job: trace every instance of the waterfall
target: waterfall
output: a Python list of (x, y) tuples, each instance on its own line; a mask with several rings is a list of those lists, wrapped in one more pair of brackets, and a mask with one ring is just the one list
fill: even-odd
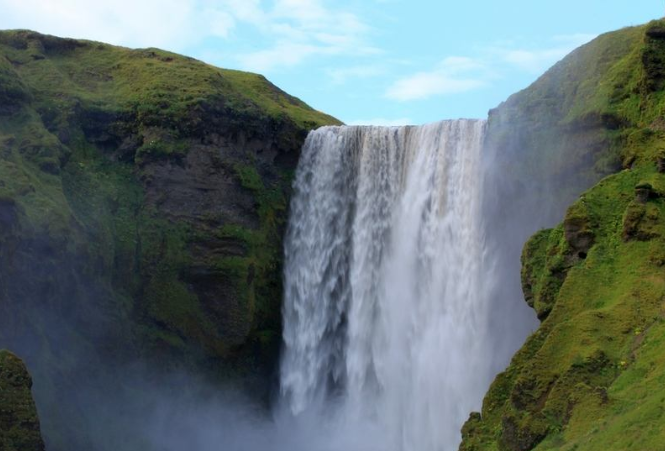
[[(381, 451), (453, 451), (459, 446), (461, 426), (472, 410), (477, 410), (491, 378), (489, 371), (490, 349), (485, 331), (488, 320), (488, 287), (483, 270), (484, 253), (481, 212), (482, 179), (480, 166), (485, 120), (457, 120), (415, 127), (325, 127), (309, 133), (296, 176), (285, 245), (284, 350), (281, 367), (281, 394), (292, 415), (341, 418), (344, 424), (364, 429)], [(366, 447), (348, 451), (366, 451)]]

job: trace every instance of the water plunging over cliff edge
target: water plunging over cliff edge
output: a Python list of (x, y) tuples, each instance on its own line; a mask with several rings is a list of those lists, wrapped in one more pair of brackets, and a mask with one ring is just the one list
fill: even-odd
[(461, 426), (473, 409), (477, 410), (491, 378), (488, 360), (491, 352), (487, 337), (488, 291), (483, 269), (484, 251), (481, 221), (481, 184), (480, 158), (486, 121), (458, 119), (417, 127), (325, 127), (311, 133), (306, 141), (296, 177), (285, 246), (284, 351), (281, 368), (281, 389), (284, 401), (294, 415), (334, 416), (354, 428), (365, 429), (378, 450), (389, 451), (447, 451), (457, 449)]

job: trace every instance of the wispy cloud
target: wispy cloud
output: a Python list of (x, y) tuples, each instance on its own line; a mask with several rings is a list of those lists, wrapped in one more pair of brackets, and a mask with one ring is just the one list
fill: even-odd
[(516, 50), (507, 50), (502, 52), (502, 57), (505, 62), (512, 64), (520, 68), (533, 73), (540, 73), (544, 69), (550, 66), (552, 62), (558, 61), (566, 55), (568, 51), (561, 49), (527, 50), (518, 49)]
[(185, 0), (100, 0), (92, 2), (87, 0), (61, 0), (57, 1), (29, 0), (0, 0), (0, 28), (14, 28), (18, 26), (63, 36), (78, 37), (99, 40), (116, 44), (141, 47), (150, 46), (158, 46), (176, 50), (180, 50), (206, 36), (227, 37), (234, 24), (233, 15), (209, 1)]
[(28, 28), (63, 36), (80, 37), (135, 47), (157, 46), (180, 52), (209, 38), (231, 39), (247, 28), (254, 30), (255, 35), (267, 43), (265, 47), (235, 56), (238, 64), (248, 70), (266, 71), (279, 67), (294, 66), (315, 55), (362, 55), (375, 54), (380, 51), (368, 43), (366, 38), (369, 28), (360, 18), (327, 0), (127, 0), (61, 0), (57, 1), (31, 0), (0, 0), (0, 28)]
[(368, 119), (364, 120), (362, 119), (349, 122), (348, 125), (364, 125), (387, 126), (397, 126), (410, 125), (414, 123), (413, 119), (407, 118), (399, 118), (395, 119), (383, 118), (376, 118), (372, 119)]
[(378, 65), (363, 65), (331, 69), (327, 70), (331, 80), (334, 85), (341, 85), (352, 79), (364, 79), (377, 77), (385, 75), (387, 71), (386, 67), (376, 64)]
[(504, 62), (514, 65), (523, 70), (536, 74), (541, 73), (555, 63), (560, 60), (576, 48), (594, 39), (598, 35), (584, 34), (574, 34), (572, 35), (562, 35), (553, 37), (552, 42), (553, 46), (542, 48), (529, 49), (525, 48), (499, 48), (494, 50)]
[(251, 53), (244, 55), (238, 57), (242, 67), (248, 70), (252, 70), (260, 72), (265, 71), (277, 66), (292, 66), (298, 64), (311, 55), (323, 52), (326, 50), (318, 46), (283, 41), (277, 44), (272, 48)]
[(462, 93), (481, 88), (487, 85), (486, 76), (482, 74), (485, 68), (484, 63), (475, 59), (464, 57), (447, 57), (434, 70), (426, 72), (420, 72), (396, 81), (387, 89), (385, 96), (390, 99), (401, 101), (405, 101), (425, 99), (435, 96)]
[(599, 34), (579, 33), (574, 33), (576, 34), (557, 35), (552, 38), (552, 41), (556, 42), (560, 42), (565, 44), (574, 48), (587, 43), (596, 38)]
[(547, 44), (540, 47), (519, 46), (513, 42), (506, 42), (500, 46), (494, 46), (481, 49), (475, 57), (447, 57), (430, 71), (421, 71), (397, 80), (386, 90), (384, 97), (401, 102), (428, 99), (433, 97), (463, 93), (487, 87), (494, 81), (515, 70), (532, 74), (539, 74), (564, 57), (574, 49), (592, 40), (597, 35), (582, 34), (554, 36)]
[[(294, 66), (315, 55), (342, 56), (377, 54), (381, 51), (368, 43), (366, 37), (369, 27), (355, 15), (336, 6), (331, 6), (323, 0), (276, 0), (271, 7), (262, 9), (257, 5), (254, 12), (248, 20), (247, 15), (235, 17), (239, 21), (253, 25), (274, 43), (270, 47), (240, 56), (238, 60), (244, 69), (265, 72), (276, 68)], [(235, 4), (239, 0), (224, 0)], [(235, 14), (231, 7), (231, 14)]]

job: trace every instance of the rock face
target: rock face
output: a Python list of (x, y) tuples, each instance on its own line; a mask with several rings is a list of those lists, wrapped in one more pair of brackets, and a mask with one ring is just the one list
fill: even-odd
[[(522, 253), (522, 281), (525, 298), (542, 322), (515, 356), (508, 368), (495, 379), (484, 401), (482, 412), (473, 414), (463, 429), (462, 451), (587, 450), (657, 450), (665, 443), (665, 392), (662, 381), (665, 376), (665, 271), (665, 227), (664, 176), (660, 169), (661, 148), (665, 135), (662, 115), (665, 84), (665, 23), (657, 22), (604, 35), (570, 55), (527, 90), (514, 96), (494, 113), (518, 120), (514, 125), (521, 128), (530, 120), (534, 126), (523, 128), (523, 150), (534, 155), (517, 154), (516, 170), (525, 158), (533, 168), (556, 160), (573, 169), (578, 158), (596, 163), (589, 166), (598, 173), (614, 168), (611, 174), (590, 188), (568, 208), (562, 224), (540, 231), (527, 242)], [(552, 132), (560, 138), (537, 141)]]
[(195, 60), (155, 49), (131, 50), (93, 42), (57, 38), (27, 31), (0, 32), (0, 345), (18, 351), (35, 370), (35, 391), (49, 450), (94, 449), (86, 432), (94, 416), (73, 394), (82, 384), (109, 394), (122, 378), (123, 365), (141, 361), (157, 372), (185, 371), (202, 374), (213, 383), (240, 379), (259, 397), (265, 397), (281, 341), (280, 329), (282, 237), (292, 177), (303, 140), (310, 128), (339, 121), (312, 109), (257, 75), (215, 68)]
[(44, 444), (40, 432), (39, 420), (31, 392), (32, 380), (24, 364), (19, 358), (7, 351), (0, 350), (0, 448), (4, 451), (44, 451)]

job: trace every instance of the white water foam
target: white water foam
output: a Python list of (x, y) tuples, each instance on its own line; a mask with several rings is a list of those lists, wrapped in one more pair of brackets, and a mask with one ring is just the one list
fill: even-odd
[(285, 245), (284, 350), (281, 367), (281, 393), (291, 415), (312, 422), (332, 421), (337, 433), (347, 437), (339, 449), (331, 444), (318, 448), (351, 451), (453, 451), (459, 446), (461, 426), (472, 410), (478, 410), (492, 376), (489, 366), (491, 345), (486, 335), (489, 307), (488, 285), (483, 275), (484, 249), (481, 222), (481, 153), (486, 123), (479, 120), (458, 120), (417, 127), (325, 127), (310, 133), (304, 147), (296, 178)]

